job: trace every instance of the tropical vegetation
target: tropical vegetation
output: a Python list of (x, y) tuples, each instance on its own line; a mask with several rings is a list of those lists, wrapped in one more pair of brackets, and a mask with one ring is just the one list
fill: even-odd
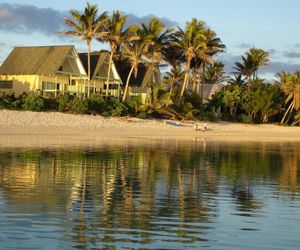
[[(71, 18), (65, 18), (65, 23), (72, 29), (61, 33), (65, 35), (78, 37), (87, 44), (88, 56), (88, 80), (90, 80), (90, 64), (91, 42), (95, 40), (109, 45), (110, 51), (110, 56), (106, 82), (106, 99), (98, 93), (88, 94), (87, 99), (68, 95), (55, 98), (50, 100), (33, 94), (29, 94), (16, 98), (12, 95), (1, 95), (0, 100), (0, 108), (33, 110), (37, 111), (51, 109), (64, 112), (87, 113), (97, 113), (105, 115), (132, 115), (142, 117), (161, 117), (179, 119), (219, 119), (250, 123), (266, 123), (271, 122), (296, 125), (300, 125), (300, 70), (294, 73), (286, 72), (277, 73), (276, 80), (271, 81), (263, 78), (259, 73), (261, 69), (270, 63), (270, 52), (257, 48), (251, 48), (242, 55), (240, 61), (234, 63), (232, 72), (216, 57), (225, 51), (225, 46), (215, 32), (204, 21), (194, 18), (183, 27), (167, 27), (159, 18), (149, 18), (148, 22), (130, 25), (127, 21), (127, 16), (115, 11), (110, 15), (106, 12), (98, 13), (98, 6), (88, 3), (84, 11), (70, 10)], [(129, 96), (130, 81), (138, 75), (139, 67), (142, 64), (157, 70), (161, 63), (168, 65), (169, 72), (165, 73), (161, 87), (150, 83), (147, 102), (143, 104), (138, 97)], [(108, 96), (108, 86), (110, 82), (110, 69), (113, 61), (126, 63), (129, 68), (127, 79), (124, 83), (123, 96), (115, 99)], [(216, 85), (221, 84), (226, 85), (223, 89), (215, 94), (209, 101), (204, 102), (204, 88), (206, 84)]]

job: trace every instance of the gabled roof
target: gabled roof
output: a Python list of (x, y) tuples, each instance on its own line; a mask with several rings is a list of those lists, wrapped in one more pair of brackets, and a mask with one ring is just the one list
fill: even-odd
[[(105, 80), (107, 79), (109, 62), (110, 52), (106, 51), (102, 50), (104, 51), (96, 52), (92, 52), (90, 56), (91, 68), (91, 79), (96, 79), (96, 78)], [(88, 72), (88, 54), (86, 53), (79, 53), (79, 56), (85, 68), (86, 72)], [(113, 71), (114, 71), (113, 66), (110, 71), (110, 79), (113, 80), (120, 80), (118, 76), (117, 78), (116, 76)]]
[[(139, 64), (138, 69), (137, 75), (132, 74), (129, 82), (129, 86), (134, 87), (149, 87), (153, 84), (158, 85), (162, 84), (161, 75), (159, 68), (156, 66), (150, 66), (146, 64)], [(116, 64), (117, 68), (118, 71), (123, 82), (124, 83), (126, 83), (128, 75), (130, 71), (131, 67), (130, 63), (129, 63), (125, 61), (121, 61)]]
[(202, 85), (201, 85), (203, 92), (202, 97), (203, 95), (203, 100), (206, 100), (207, 101), (211, 99), (214, 94), (222, 90), (225, 86), (224, 84), (204, 84)]
[(74, 46), (39, 46), (35, 47), (15, 47), (6, 60), (5, 60), (0, 68), (0, 74), (11, 75), (55, 75), (56, 73), (63, 63), (66, 57), (70, 52), (71, 50), (75, 50)]

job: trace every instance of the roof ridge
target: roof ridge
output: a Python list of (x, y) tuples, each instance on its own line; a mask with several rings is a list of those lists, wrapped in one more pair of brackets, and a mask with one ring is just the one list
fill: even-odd
[(44, 46), (16, 46), (13, 48), (39, 48), (54, 47), (74, 47), (74, 45), (48, 45), (48, 46), (46, 45)]

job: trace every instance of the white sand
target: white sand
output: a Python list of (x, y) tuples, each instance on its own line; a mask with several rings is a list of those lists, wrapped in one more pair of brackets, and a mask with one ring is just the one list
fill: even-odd
[[(154, 140), (159, 139), (189, 140), (202, 140), (239, 141), (271, 141), (276, 142), (291, 141), (300, 142), (300, 127), (288, 127), (273, 125), (250, 125), (224, 122), (216, 123), (208, 122), (208, 129), (206, 132), (194, 131), (195, 122), (178, 123), (184, 126), (174, 126), (166, 124), (163, 120), (143, 120), (135, 118), (107, 118), (100, 116), (66, 114), (55, 112), (27, 112), (0, 110), (0, 147), (49, 146), (94, 146), (104, 142), (121, 141), (128, 140), (129, 138), (137, 140), (141, 139)], [(204, 122), (198, 122), (199, 126), (203, 126)]]

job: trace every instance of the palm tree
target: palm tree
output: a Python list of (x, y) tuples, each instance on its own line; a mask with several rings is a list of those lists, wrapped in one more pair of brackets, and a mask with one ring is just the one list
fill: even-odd
[(130, 69), (127, 79), (123, 95), (122, 102), (126, 102), (125, 101), (127, 97), (128, 93), (129, 82), (132, 75), (134, 72), (135, 76), (136, 76), (138, 72), (138, 67), (140, 63), (144, 62), (143, 56), (148, 52), (149, 43), (145, 37), (140, 36), (139, 40), (136, 40), (129, 42), (126, 43), (124, 49), (124, 55), (123, 55), (130, 63), (131, 68)]
[(171, 42), (172, 36), (172, 34), (169, 34), (167, 38), (166, 37), (167, 41), (165, 45), (162, 49), (162, 55), (164, 60), (174, 69), (182, 64), (184, 60), (183, 54), (174, 46), (172, 44), (172, 40)]
[[(166, 43), (167, 34), (171, 31), (169, 30), (164, 30), (165, 26), (160, 20), (156, 18), (151, 18), (148, 24), (142, 23), (139, 29), (134, 34), (135, 39), (127, 40), (125, 45), (124, 56), (131, 64), (131, 69), (128, 75), (124, 92), (123, 99), (123, 103), (127, 96), (128, 92), (128, 88), (129, 82), (133, 72), (137, 75), (138, 71), (138, 65), (143, 62), (147, 62), (151, 67), (157, 68), (157, 66), (162, 60), (162, 50)], [(136, 38), (139, 37), (139, 39)], [(147, 60), (144, 59), (147, 58)]]
[(246, 78), (248, 82), (248, 86), (251, 87), (251, 83), (257, 75), (257, 71), (268, 64), (269, 60), (269, 54), (268, 52), (261, 49), (253, 48), (252, 47), (249, 51), (245, 52), (245, 56), (242, 56), (242, 62), (236, 62), (235, 65), (234, 69), (237, 71), (233, 73), (244, 75)]
[(164, 24), (157, 18), (151, 18), (148, 24), (144, 23), (142, 23), (140, 31), (139, 30), (140, 35), (146, 39), (149, 47), (148, 48), (147, 53), (144, 55), (153, 72), (157, 71), (159, 67), (158, 66), (163, 60), (163, 53), (164, 49), (168, 44), (168, 40), (171, 29), (166, 29)]
[(104, 12), (98, 17), (98, 9), (97, 5), (91, 5), (88, 2), (83, 14), (76, 10), (72, 9), (70, 12), (72, 17), (71, 19), (67, 18), (64, 19), (64, 22), (74, 30), (70, 30), (72, 31), (61, 32), (62, 34), (71, 36), (78, 37), (83, 41), (85, 41), (87, 46), (88, 52), (88, 98), (90, 93), (90, 61), (91, 43), (94, 38), (100, 39), (104, 39), (108, 33), (103, 30), (104, 25), (108, 18), (106, 12)]
[(205, 69), (204, 75), (204, 79), (205, 83), (212, 84), (218, 84), (226, 82), (228, 79), (229, 78), (225, 75), (224, 68), (225, 70), (225, 65), (221, 62), (216, 62)]
[(253, 60), (255, 63), (255, 70), (252, 78), (257, 77), (257, 71), (261, 68), (267, 65), (268, 65), (269, 60), (269, 56), (270, 56), (269, 52), (262, 50), (264, 49), (251, 48), (250, 50), (246, 52), (246, 55), (253, 58)]
[(158, 113), (170, 116), (175, 116), (171, 112), (167, 110), (167, 107), (173, 103), (170, 97), (170, 93), (166, 92), (164, 86), (152, 86), (152, 90), (150, 95), (149, 98), (148, 113), (151, 114), (155, 112), (159, 112)]
[(180, 96), (182, 97), (186, 88), (188, 87), (190, 70), (191, 66), (191, 62), (195, 57), (205, 56), (205, 53), (202, 52), (205, 51), (207, 43), (206, 44), (207, 38), (205, 35), (205, 22), (196, 20), (198, 19), (193, 18), (192, 21), (187, 23), (184, 30), (178, 27), (178, 31), (173, 34), (172, 37), (171, 45), (175, 47), (185, 58), (185, 76)]
[(144, 23), (141, 25), (141, 29), (140, 32), (142, 36), (147, 37), (147, 38), (149, 42), (149, 50), (147, 54), (147, 55), (151, 62), (155, 64), (161, 63), (163, 55), (162, 52), (165, 46), (167, 46), (168, 38), (169, 34), (171, 31), (171, 29), (165, 29), (165, 24), (164, 24), (157, 18), (151, 18), (148, 24)]
[[(288, 122), (293, 111), (299, 111), (300, 107), (300, 71), (298, 71), (293, 74), (286, 72), (282, 72), (277, 74), (277, 79), (275, 83), (280, 84), (282, 90), (285, 94), (287, 96), (286, 99), (286, 104), (290, 104), (289, 105), (281, 121), (282, 124)], [(286, 120), (286, 118), (288, 114), (288, 118)]]
[(106, 96), (108, 96), (109, 85), (110, 79), (110, 74), (113, 60), (114, 56), (118, 55), (120, 53), (121, 47), (124, 42), (124, 40), (130, 41), (134, 39), (138, 39), (136, 38), (138, 37), (131, 35), (138, 30), (139, 26), (137, 25), (132, 25), (126, 28), (123, 27), (125, 26), (127, 19), (127, 15), (122, 16), (120, 12), (116, 10), (108, 21), (106, 27), (107, 35), (105, 41), (107, 41), (109, 44), (111, 52), (110, 54), (108, 71), (106, 83)]
[(169, 88), (170, 97), (171, 97), (174, 86), (182, 81), (184, 78), (185, 73), (183, 69), (179, 66), (176, 67), (171, 69), (171, 71), (166, 73), (166, 76), (164, 77), (164, 81), (167, 85), (171, 86)]
[[(196, 58), (194, 58), (193, 63), (194, 80), (193, 85), (193, 90), (197, 89), (196, 88), (196, 78), (198, 78), (198, 85), (197, 92), (198, 93), (200, 92), (202, 98), (203, 93), (203, 89), (205, 82), (205, 71), (208, 65), (213, 65), (215, 62), (214, 56), (219, 53), (224, 52), (226, 46), (222, 43), (221, 39), (217, 37), (215, 32), (212, 30), (208, 28), (209, 29), (205, 29), (206, 43), (206, 48), (196, 55)], [(201, 92), (200, 90), (200, 82), (202, 83), (201, 86)], [(197, 76), (197, 71), (198, 73), (198, 77)]]
[(253, 59), (254, 58), (250, 56), (244, 57), (246, 56), (242, 56), (242, 62), (235, 62), (235, 65), (234, 70), (237, 70), (233, 73), (239, 75), (244, 75), (248, 82), (250, 82), (251, 77), (254, 73), (256, 69), (256, 65)]
[(241, 74), (234, 74), (233, 78), (230, 78), (229, 81), (230, 84), (237, 85), (241, 86), (246, 84), (246, 80), (245, 79)]

